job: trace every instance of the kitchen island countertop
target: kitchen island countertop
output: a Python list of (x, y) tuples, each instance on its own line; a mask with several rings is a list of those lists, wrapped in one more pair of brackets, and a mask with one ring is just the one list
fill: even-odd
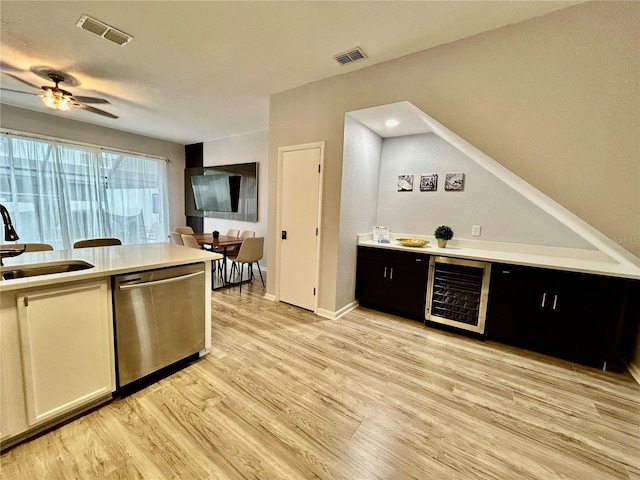
[(169, 243), (154, 243), (149, 244), (111, 246), (64, 250), (57, 250), (25, 253), (19, 256), (4, 259), (4, 270), (36, 264), (73, 260), (80, 260), (93, 264), (93, 268), (78, 271), (5, 280), (0, 280), (0, 291), (7, 291), (80, 280), (85, 280), (125, 273), (221, 259), (223, 255)]

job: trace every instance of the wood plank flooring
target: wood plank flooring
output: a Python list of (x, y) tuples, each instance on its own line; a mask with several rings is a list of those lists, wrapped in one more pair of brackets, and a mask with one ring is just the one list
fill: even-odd
[(325, 320), (301, 309), (266, 301), (259, 281), (251, 286), (213, 292), (213, 353), (153, 385), (111, 403), (83, 417), (3, 453), (0, 459), (0, 477), (7, 480), (36, 479), (351, 479), (569, 479), (573, 480), (640, 479), (640, 388), (627, 373), (603, 372), (530, 352), (428, 328), (419, 323), (360, 308), (337, 321)]

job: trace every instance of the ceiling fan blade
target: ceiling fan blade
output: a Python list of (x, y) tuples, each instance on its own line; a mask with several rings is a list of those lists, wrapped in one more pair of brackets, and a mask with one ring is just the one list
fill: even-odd
[(8, 72), (3, 72), (4, 74), (13, 78), (31, 87), (39, 90), (41, 89), (40, 87), (29, 82), (19, 77), (18, 76)]
[(34, 95), (38, 96), (41, 95), (37, 93), (27, 92), (16, 90), (4, 88), (0, 88), (1, 91), (5, 91), (15, 93), (25, 94), (30, 95)]
[(88, 111), (94, 113), (110, 118), (116, 119), (119, 118), (119, 117), (110, 113), (82, 103), (76, 103), (74, 105), (80, 108)]
[(83, 103), (104, 104), (111, 104), (108, 100), (100, 98), (95, 97), (83, 96), (77, 96), (73, 95), (72, 97), (75, 101)]

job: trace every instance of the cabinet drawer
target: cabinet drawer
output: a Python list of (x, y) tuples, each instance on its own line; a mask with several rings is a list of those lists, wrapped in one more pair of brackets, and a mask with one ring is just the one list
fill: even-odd
[(430, 256), (424, 253), (417, 253), (380, 248), (370, 247), (358, 247), (358, 260), (373, 260), (389, 264), (393, 263), (393, 264), (410, 266), (415, 265), (425, 265), (425, 268), (428, 268)]

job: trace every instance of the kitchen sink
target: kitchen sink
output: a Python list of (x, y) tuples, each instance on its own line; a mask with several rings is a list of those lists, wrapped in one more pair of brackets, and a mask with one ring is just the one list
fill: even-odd
[(0, 268), (0, 271), (3, 279), (7, 280), (54, 274), (65, 273), (88, 269), (95, 267), (92, 264), (78, 260), (69, 260), (67, 261), (49, 262), (45, 264), (38, 264), (19, 266), (20, 267), (7, 266)]

